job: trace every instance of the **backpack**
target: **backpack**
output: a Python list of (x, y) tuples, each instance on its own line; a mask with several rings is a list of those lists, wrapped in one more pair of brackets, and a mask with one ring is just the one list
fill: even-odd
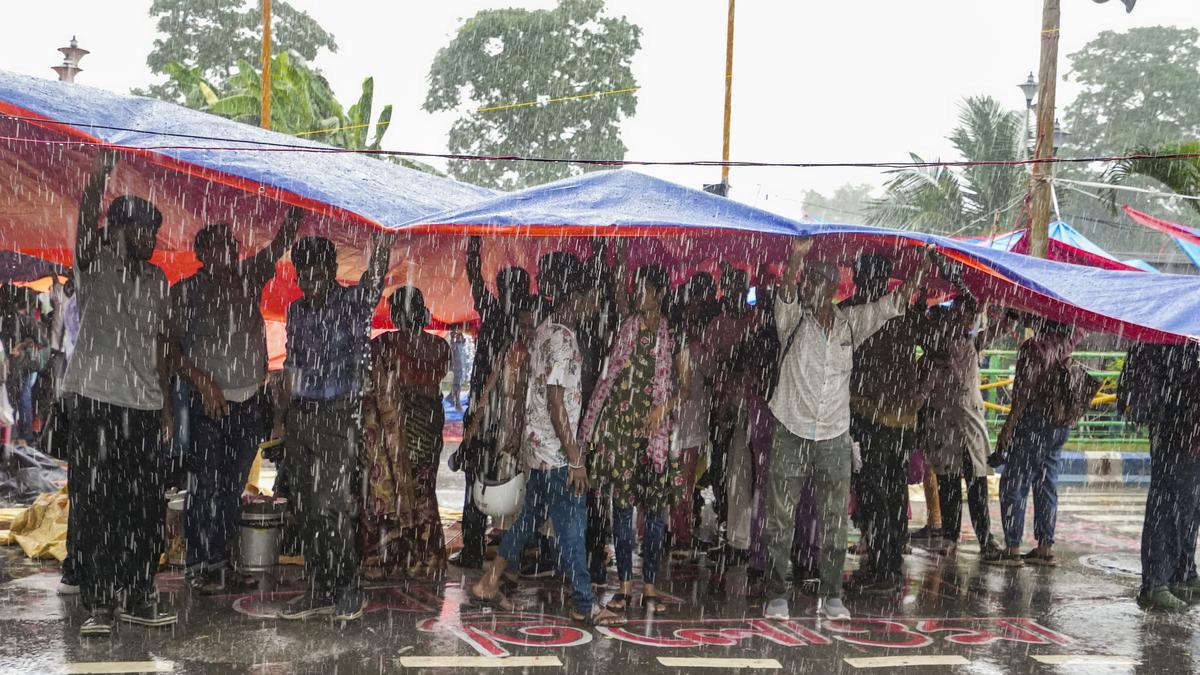
[(1085, 416), (1093, 399), (1102, 386), (1102, 381), (1088, 373), (1086, 367), (1074, 358), (1068, 358), (1053, 367), (1046, 377), (1050, 379), (1047, 390), (1053, 394), (1049, 399), (1049, 416), (1052, 423), (1057, 426), (1072, 426)]

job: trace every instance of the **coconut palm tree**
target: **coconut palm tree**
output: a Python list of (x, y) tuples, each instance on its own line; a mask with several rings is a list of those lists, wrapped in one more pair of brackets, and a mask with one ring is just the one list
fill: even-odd
[[(977, 233), (988, 229), (997, 213), (1005, 214), (1019, 204), (1028, 187), (1028, 174), (1021, 166), (983, 165), (959, 168), (937, 167), (900, 169), (892, 172), (882, 197), (868, 204), (868, 224), (938, 233)], [(1003, 109), (997, 101), (989, 97), (966, 98), (959, 113), (959, 124), (948, 137), (964, 161), (1012, 161), (1020, 158), (1024, 124), (1021, 114)], [(916, 154), (910, 154), (914, 163), (926, 161)]]
[[(1193, 155), (1193, 156), (1168, 159), (1152, 159), (1148, 158), (1124, 160), (1114, 163), (1105, 174), (1105, 181), (1118, 185), (1127, 183), (1140, 177), (1152, 179), (1179, 195), (1196, 197), (1200, 195), (1200, 156), (1200, 141), (1190, 141), (1154, 148), (1145, 148), (1135, 151), (1134, 155), (1151, 156), (1176, 155)], [(1187, 202), (1196, 212), (1200, 214), (1200, 200), (1180, 200)], [(1116, 199), (1115, 191), (1109, 191), (1114, 207)]]

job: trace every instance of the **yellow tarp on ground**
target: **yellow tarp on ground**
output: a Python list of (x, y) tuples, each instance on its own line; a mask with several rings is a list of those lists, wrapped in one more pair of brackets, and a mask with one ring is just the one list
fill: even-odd
[(42, 558), (53, 557), (61, 562), (66, 556), (66, 537), (69, 508), (69, 502), (65, 487), (56, 492), (39, 495), (32, 505), (17, 513), (10, 524), (6, 537), (0, 538), (0, 544), (18, 544), (29, 558)]

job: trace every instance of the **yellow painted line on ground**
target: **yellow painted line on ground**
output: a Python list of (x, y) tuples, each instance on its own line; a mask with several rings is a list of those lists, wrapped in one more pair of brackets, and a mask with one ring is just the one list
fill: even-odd
[(781, 669), (783, 665), (774, 659), (728, 658), (680, 657), (656, 657), (660, 664), (667, 667), (690, 668), (754, 669)]
[(888, 668), (918, 666), (942, 666), (969, 665), (969, 661), (962, 656), (954, 655), (914, 655), (910, 656), (869, 657), (861, 658), (845, 658), (844, 661), (851, 666), (857, 668)]
[(402, 667), (409, 668), (509, 668), (532, 667), (562, 667), (561, 661), (555, 656), (507, 657), (459, 656), (415, 656), (411, 657), (400, 657), (399, 661)]
[(63, 672), (72, 675), (112, 674), (141, 673), (169, 673), (175, 670), (174, 662), (167, 661), (141, 661), (139, 662), (80, 662), (66, 664)]
[(1081, 665), (1085, 664), (1100, 665), (1106, 664), (1113, 665), (1137, 665), (1141, 662), (1128, 657), (1105, 655), (1031, 655), (1033, 659), (1041, 663), (1049, 665)]

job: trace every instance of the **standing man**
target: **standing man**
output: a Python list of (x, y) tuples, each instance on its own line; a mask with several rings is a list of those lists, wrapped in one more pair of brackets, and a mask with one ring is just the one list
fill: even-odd
[(450, 394), (454, 410), (458, 412), (463, 412), (461, 393), (463, 384), (469, 373), (467, 338), (460, 323), (450, 327), (447, 338), (450, 347), (452, 379)]
[[(860, 444), (862, 465), (855, 484), (866, 554), (863, 564), (852, 580), (854, 591), (870, 595), (890, 595), (899, 592), (903, 551), (907, 542), (908, 462), (917, 438), (918, 413), (927, 399), (927, 361), (917, 359), (916, 346), (921, 333), (924, 305), (922, 301), (903, 316), (888, 320), (879, 331), (856, 344), (850, 388), (851, 438)], [(891, 260), (879, 254), (863, 253), (856, 259), (854, 277), (857, 293), (838, 306), (847, 309), (875, 302), (886, 295), (893, 265)]]
[(498, 554), (479, 581), (470, 588), (473, 597), (511, 611), (514, 607), (499, 591), (500, 578), (510, 561), (518, 559), (530, 538), (538, 532), (548, 517), (553, 523), (562, 572), (573, 588), (574, 619), (598, 625), (618, 625), (624, 621), (596, 602), (586, 562), (585, 541), (587, 510), (585, 495), (589, 488), (587, 466), (576, 437), (583, 407), (582, 385), (582, 358), (576, 335), (580, 322), (598, 310), (600, 293), (581, 265), (576, 263), (567, 272), (553, 311), (538, 329), (531, 352), (529, 387), (526, 405), (525, 448), (529, 471), (524, 504), (515, 524), (505, 534)]
[[(1082, 335), (1072, 326), (1038, 318), (1034, 336), (1020, 345), (1014, 376), (1011, 410), (997, 438), (997, 451), (1009, 455), (1000, 482), (1001, 520), (1007, 548), (983, 558), (983, 562), (1003, 566), (1034, 565), (1052, 567), (1058, 565), (1053, 550), (1057, 513), (1057, 489), (1061, 452), (1068, 438), (1072, 421), (1056, 418), (1055, 411), (1069, 394), (1062, 386), (1062, 373)], [(1027, 499), (1032, 491), (1034, 506), (1034, 532), (1038, 546), (1023, 555), (1018, 551), (1024, 533)]]
[[(747, 301), (749, 286), (749, 277), (747, 272), (722, 262), (720, 312), (709, 324), (704, 332), (717, 366), (712, 388), (714, 398), (710, 420), (711, 445), (707, 479), (713, 490), (718, 527), (729, 520), (729, 473), (741, 467), (731, 468), (731, 447), (737, 434), (747, 428), (746, 407), (741, 388), (743, 376), (742, 365), (736, 357), (739, 346), (753, 333), (755, 318)], [(718, 577), (722, 574), (733, 552), (727, 544), (719, 541), (716, 553)]]
[(337, 251), (332, 241), (321, 237), (304, 237), (291, 247), (291, 257), (303, 296), (289, 306), (287, 320), (287, 355), (280, 403), (276, 415), (276, 437), (285, 439), (284, 456), (302, 538), (310, 590), (286, 605), (279, 618), (298, 619), (331, 614), (336, 621), (361, 619), (364, 605), (359, 578), (360, 553), (357, 540), (359, 492), (358, 481), (361, 434), (361, 402), (371, 330), (371, 320), (383, 290), (393, 236), (379, 230), (373, 234), (369, 264), (357, 285), (346, 287), (337, 282)]
[(154, 577), (161, 549), (164, 506), (160, 443), (169, 436), (172, 425), (170, 404), (164, 396), (169, 371), (166, 359), (165, 323), (168, 312), (168, 284), (161, 270), (149, 263), (163, 216), (151, 202), (129, 195), (114, 198), (107, 211), (106, 228), (98, 227), (106, 182), (119, 157), (105, 150), (96, 159), (81, 201), (75, 253), (75, 273), (80, 312), (78, 343), (64, 375), (64, 391), (73, 398), (75, 417), (71, 425), (70, 456), (75, 534), (75, 551), (83, 604), (90, 612), (79, 631), (86, 636), (110, 634), (114, 618), (139, 625), (162, 626), (176, 623), (176, 614), (158, 608)]
[[(988, 473), (987, 458), (990, 449), (979, 372), (980, 353), (997, 336), (1008, 330), (1010, 324), (1006, 318), (994, 317), (986, 329), (976, 330), (981, 311), (973, 295), (958, 281), (958, 296), (949, 307), (941, 305), (930, 309), (927, 329), (922, 337), (923, 359), (929, 360), (929, 400), (921, 412), (920, 429), (921, 446), (932, 470), (936, 472), (943, 527), (937, 553), (947, 555), (954, 553), (961, 535), (963, 490), (962, 483), (966, 478), (970, 517), (982, 556), (993, 556), (1001, 549), (990, 530), (987, 477)], [(958, 280), (958, 275), (942, 270), (942, 276)]]
[(188, 583), (203, 595), (238, 590), (254, 580), (233, 578), (230, 566), (230, 541), (237, 527), (240, 497), (258, 446), (267, 430), (264, 384), (267, 371), (266, 339), (260, 307), (263, 288), (274, 277), (277, 260), (287, 251), (295, 237), (304, 210), (292, 206), (284, 223), (270, 244), (251, 258), (239, 259), (238, 243), (227, 224), (206, 225), (195, 237), (194, 250), (203, 267), (193, 275), (177, 283), (171, 290), (172, 319), (170, 323), (172, 346), (183, 355), (178, 373), (190, 382), (193, 391), (189, 405), (190, 447), (184, 449), (188, 491), (184, 517)]
[(850, 614), (842, 601), (842, 575), (846, 552), (847, 514), (851, 468), (850, 413), (850, 385), (853, 351), (890, 319), (900, 315), (929, 270), (933, 249), (926, 248), (926, 257), (917, 272), (896, 291), (873, 302), (843, 309), (832, 304), (839, 277), (838, 267), (827, 262), (804, 263), (812, 244), (810, 237), (793, 240), (785, 274), (776, 292), (775, 313), (781, 348), (780, 379), (769, 406), (778, 423), (771, 458), (767, 524), (769, 580), (765, 617), (783, 619), (789, 617), (788, 582), (795, 511), (805, 480), (812, 480), (822, 527), (820, 573), (821, 615), (831, 619), (850, 619)]
[(1118, 405), (1128, 421), (1149, 426), (1151, 446), (1151, 480), (1147, 497), (1141, 545), (1142, 583), (1137, 602), (1145, 611), (1186, 612), (1189, 602), (1200, 600), (1200, 581), (1197, 577), (1196, 558), (1197, 529), (1200, 524), (1200, 350), (1194, 342), (1182, 345), (1137, 344), (1130, 350), (1118, 388)]
[[(470, 427), (481, 401), (480, 396), (495, 364), (500, 363), (516, 332), (518, 308), (526, 306), (531, 302), (529, 273), (521, 267), (505, 267), (496, 276), (497, 296), (488, 290), (482, 274), (482, 242), (479, 236), (470, 237), (467, 251), (466, 270), (475, 306), (480, 322), (470, 383), (468, 408), (464, 421), (464, 428)], [(495, 429), (481, 428), (476, 438), (470, 445), (461, 446), (453, 459), (452, 469), (462, 468), (467, 477), (462, 522), (463, 548), (449, 559), (450, 564), (469, 569), (479, 569), (483, 564), (487, 518), (473, 503), (472, 492), (475, 477), (482, 474), (489, 465), (495, 449)]]

